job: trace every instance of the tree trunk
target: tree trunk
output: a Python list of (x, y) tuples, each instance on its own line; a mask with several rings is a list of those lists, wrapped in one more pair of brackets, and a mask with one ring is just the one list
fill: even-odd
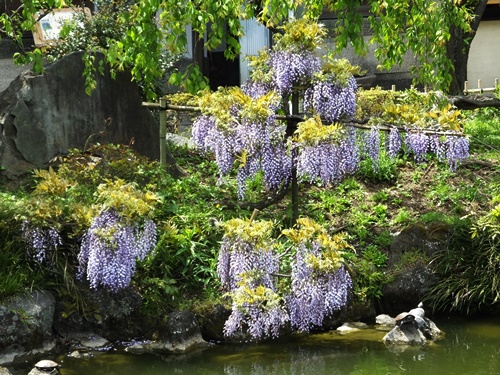
[(471, 23), (471, 33), (464, 33), (460, 28), (453, 26), (451, 33), (451, 39), (448, 44), (447, 51), (448, 57), (453, 63), (454, 67), (453, 78), (449, 89), (449, 93), (455, 95), (463, 93), (464, 84), (467, 79), (467, 69), (470, 47), (473, 39), (476, 33), (487, 4), (488, 0), (477, 0), (474, 10), (475, 16)]

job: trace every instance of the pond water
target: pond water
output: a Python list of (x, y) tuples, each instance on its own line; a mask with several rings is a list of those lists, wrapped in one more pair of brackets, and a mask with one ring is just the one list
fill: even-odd
[(439, 328), (446, 332), (446, 338), (423, 348), (410, 348), (401, 352), (391, 351), (380, 341), (386, 333), (372, 329), (341, 336), (335, 332), (305, 335), (297, 335), (286, 339), (258, 345), (215, 345), (204, 350), (187, 354), (168, 355), (164, 356), (131, 354), (119, 349), (114, 351), (95, 355), (89, 359), (78, 359), (62, 356), (55, 358), (62, 366), (61, 375), (168, 375), (172, 374), (207, 375), (283, 375), (368, 374), (372, 375), (387, 374), (453, 374), (496, 375), (500, 374), (500, 317), (466, 320), (448, 318), (434, 319)]

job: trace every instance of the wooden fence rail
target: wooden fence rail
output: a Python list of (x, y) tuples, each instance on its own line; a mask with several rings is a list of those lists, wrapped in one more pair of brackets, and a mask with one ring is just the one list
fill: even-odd
[(478, 81), (478, 85), (476, 89), (471, 89), (467, 86), (469, 86), (469, 82), (465, 80), (464, 89), (464, 95), (470, 94), (477, 93), (496, 92), (495, 91), (499, 85), (499, 80), (500, 79), (496, 78), (494, 83), (494, 87), (483, 88), (482, 85), (482, 81), (480, 78)]

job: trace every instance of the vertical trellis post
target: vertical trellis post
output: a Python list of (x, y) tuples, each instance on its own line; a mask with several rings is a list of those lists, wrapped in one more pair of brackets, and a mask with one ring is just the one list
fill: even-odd
[(166, 124), (167, 120), (166, 112), (167, 106), (167, 101), (165, 97), (161, 97), (159, 101), (160, 107), (160, 115), (159, 113), (160, 119), (159, 129), (160, 145), (160, 163), (163, 167), (167, 167), (167, 157), (166, 136), (167, 128)]

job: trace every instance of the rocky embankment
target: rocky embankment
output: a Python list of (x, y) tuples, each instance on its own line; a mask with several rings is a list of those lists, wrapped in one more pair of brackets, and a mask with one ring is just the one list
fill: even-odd
[[(63, 351), (75, 356), (83, 356), (91, 350), (107, 350), (117, 343), (127, 346), (129, 351), (137, 353), (149, 352), (160, 353), (180, 352), (206, 346), (211, 342), (223, 342), (229, 340), (223, 336), (223, 325), (231, 311), (219, 304), (202, 316), (196, 316), (191, 311), (175, 311), (164, 317), (148, 317), (141, 314), (141, 298), (134, 290), (130, 289), (114, 294), (96, 291), (92, 296), (95, 311), (83, 315), (76, 312), (68, 314), (66, 306), (48, 291), (34, 291), (29, 294), (12, 298), (0, 304), (0, 366), (37, 358), (44, 353)], [(446, 227), (442, 223), (414, 225), (394, 236), (389, 256), (388, 269), (394, 276), (393, 281), (385, 286), (384, 295), (377, 307), (367, 304), (350, 304), (324, 322), (324, 329), (336, 329), (346, 322), (373, 321), (378, 314), (383, 313), (394, 317), (401, 313), (415, 308), (435, 281), (430, 265), (422, 261), (401, 268), (401, 260), (405, 252), (418, 250), (423, 253), (422, 259), (430, 259), (433, 253), (444, 245), (447, 239)], [(410, 330), (414, 325), (402, 325)], [(417, 330), (415, 336), (422, 337)]]

